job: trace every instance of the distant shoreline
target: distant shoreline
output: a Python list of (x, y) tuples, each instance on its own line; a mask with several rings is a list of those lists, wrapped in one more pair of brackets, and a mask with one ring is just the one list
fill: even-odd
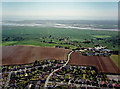
[(70, 26), (66, 27), (68, 26), (62, 27), (50, 26), (46, 27), (38, 25), (29, 25), (31, 24), (25, 25), (26, 24), (22, 25), (23, 24), (19, 25), (21, 24), (17, 25), (2, 25), (5, 26), (15, 26), (28, 27), (34, 27), (47, 28), (61, 28), (70, 29), (83, 30), (89, 30), (102, 31), (118, 31), (119, 33), (120, 30), (114, 29), (106, 29), (92, 28), (87, 28), (73, 27), (68, 27)]

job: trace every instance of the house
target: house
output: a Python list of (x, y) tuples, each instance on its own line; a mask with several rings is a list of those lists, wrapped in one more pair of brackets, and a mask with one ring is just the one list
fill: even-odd
[(95, 50), (98, 51), (105, 49), (105, 47), (101, 47), (103, 46), (99, 47), (95, 47)]
[(101, 46), (98, 44), (94, 44), (94, 46)]
[(111, 53), (114, 51), (107, 49), (103, 49), (102, 51), (104, 52)]

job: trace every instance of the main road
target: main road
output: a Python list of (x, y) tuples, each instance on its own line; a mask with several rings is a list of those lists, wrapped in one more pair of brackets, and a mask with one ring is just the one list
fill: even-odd
[(69, 53), (67, 57), (67, 60), (65, 64), (59, 68), (50, 73), (45, 82), (44, 89), (48, 88), (47, 87), (48, 82), (50, 78), (50, 76), (54, 75), (52, 74), (66, 66), (68, 63), (70, 59), (70, 55), (74, 52), (72, 51), (70, 52)]

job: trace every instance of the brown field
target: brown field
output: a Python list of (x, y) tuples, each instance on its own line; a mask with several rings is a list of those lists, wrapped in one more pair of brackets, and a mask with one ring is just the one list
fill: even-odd
[(98, 70), (98, 72), (109, 73), (113, 73), (117, 74), (120, 73), (120, 70), (118, 68), (109, 57), (105, 57), (93, 56), (83, 56), (79, 53), (81, 52), (73, 52), (70, 57), (70, 59), (69, 64), (72, 65), (77, 65), (92, 66), (96, 66)]
[[(71, 51), (69, 50), (68, 50), (60, 48), (41, 47), (31, 46), (3, 46), (2, 49), (2, 65), (7, 65), (22, 64), (34, 62), (36, 60), (52, 59), (61, 60), (67, 60), (67, 54)], [(109, 73), (113, 73), (117, 74), (120, 73), (120, 70), (118, 68), (109, 57), (92, 56), (83, 56), (79, 53), (81, 52), (73, 52), (70, 57), (70, 59), (69, 64), (71, 65), (75, 65), (92, 66), (96, 66), (98, 70), (98, 72)]]
[(57, 48), (43, 47), (27, 46), (3, 46), (2, 49), (2, 64), (5, 65), (20, 64), (30, 63), (35, 61), (36, 60), (51, 59), (61, 60), (65, 60), (67, 59), (67, 55), (70, 50), (68, 50), (61, 48)]

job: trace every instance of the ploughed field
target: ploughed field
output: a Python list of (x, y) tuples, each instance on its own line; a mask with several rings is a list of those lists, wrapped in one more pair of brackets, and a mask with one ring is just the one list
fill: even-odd
[[(34, 62), (36, 61), (34, 60), (54, 59), (59, 60), (67, 60), (67, 56), (70, 51), (71, 50), (60, 48), (43, 47), (31, 46), (2, 46), (2, 65), (9, 65), (20, 64), (24, 64)], [(70, 59), (69, 64), (72, 65), (77, 65), (81, 66), (79, 65), (88, 66), (96, 66), (98, 70), (98, 72), (108, 73), (112, 73), (116, 74), (120, 73), (120, 70), (118, 68), (110, 58), (110, 57), (94, 56), (82, 56), (80, 52), (74, 52), (70, 55)]]
[(70, 59), (69, 64), (72, 65), (76, 65), (91, 66), (96, 66), (98, 70), (98, 72), (107, 73), (112, 73), (116, 74), (120, 73), (120, 71), (116, 65), (114, 63), (109, 57), (95, 56), (82, 56), (80, 52), (73, 52), (70, 57)]
[(28, 46), (3, 46), (2, 49), (2, 64), (5, 65), (19, 64), (23, 64), (28, 63), (35, 62), (35, 60), (51, 59), (61, 60), (65, 60), (67, 59), (67, 55), (70, 50), (65, 49), (61, 48), (56, 48), (44, 47)]

